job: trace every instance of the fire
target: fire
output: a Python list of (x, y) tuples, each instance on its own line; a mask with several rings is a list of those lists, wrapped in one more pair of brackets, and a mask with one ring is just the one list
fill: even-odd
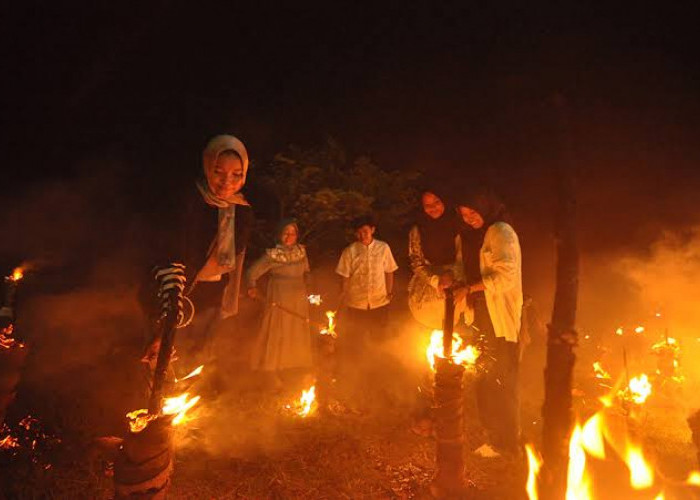
[(611, 377), (609, 373), (604, 369), (599, 361), (597, 361), (593, 363), (593, 368), (596, 378), (603, 379), (611, 379)]
[(624, 331), (622, 327), (620, 327), (616, 329), (615, 333), (618, 335), (623, 335)]
[(581, 443), (584, 449), (591, 455), (600, 459), (605, 459), (605, 447), (602, 428), (603, 424), (601, 413), (597, 413), (586, 422), (583, 427), (581, 433)]
[(337, 338), (337, 334), (335, 331), (335, 311), (326, 311), (326, 315), (328, 322), (328, 326), (320, 330), (320, 334), (325, 335), (329, 335), (334, 338)]
[[(200, 399), (200, 395), (190, 398), (188, 393), (184, 393), (178, 396), (167, 398), (164, 401), (161, 414), (167, 416), (175, 415), (172, 421), (172, 425), (178, 425), (187, 421), (186, 418), (187, 411), (197, 404)], [(140, 409), (128, 413), (126, 415), (131, 433), (141, 432), (150, 422), (158, 417), (158, 415), (150, 414), (147, 409)]]
[(641, 374), (640, 376), (632, 378), (629, 382), (628, 386), (622, 391), (620, 391), (620, 396), (624, 399), (629, 400), (639, 405), (644, 404), (652, 392), (652, 386), (646, 374)]
[(308, 295), (307, 299), (311, 305), (315, 305), (317, 306), (321, 304), (322, 300), (320, 295)]
[(7, 436), (2, 439), (0, 439), (0, 449), (9, 449), (16, 448), (20, 446), (17, 438), (13, 437), (13, 436), (8, 434)]
[(285, 408), (291, 411), (296, 415), (304, 418), (314, 413), (317, 407), (315, 391), (315, 384), (307, 390), (303, 390), (299, 400), (291, 405), (286, 405)]
[(18, 267), (14, 269), (12, 273), (8, 278), (12, 281), (16, 282), (21, 280), (24, 276), (24, 270), (22, 267)]
[[(473, 368), (481, 352), (475, 346), (469, 345), (463, 346), (463, 339), (457, 334), (453, 332), (452, 343), (452, 351), (450, 356), (453, 363), (462, 365), (469, 368)], [(440, 330), (434, 330), (431, 334), (430, 342), (426, 350), (426, 356), (432, 371), (435, 371), (435, 360), (437, 357), (444, 358), (443, 339), (443, 332)]]
[(687, 480), (686, 478), (686, 483), (690, 485), (696, 486), (700, 486), (700, 472), (696, 471), (692, 471), (688, 476)]
[(645, 327), (641, 326), (637, 326), (634, 331), (639, 334), (643, 333), (645, 331)]
[(200, 365), (187, 375), (181, 379), (177, 379), (176, 377), (175, 381), (176, 383), (182, 381), (195, 377), (201, 374), (203, 370), (204, 366), (205, 365)]
[(586, 469), (586, 454), (583, 445), (582, 430), (581, 426), (577, 423), (572, 434), (569, 445), (569, 463), (567, 477), (567, 485), (566, 500), (588, 500), (592, 498), (589, 478)]
[(652, 468), (646, 461), (640, 448), (628, 443), (625, 460), (630, 470), (630, 483), (633, 488), (638, 490), (642, 489), (646, 489), (652, 486), (654, 482), (654, 473)]
[(525, 447), (528, 463), (528, 477), (526, 485), (526, 489), (529, 500), (538, 500), (537, 479), (542, 463), (541, 459), (535, 452), (531, 444), (527, 444)]

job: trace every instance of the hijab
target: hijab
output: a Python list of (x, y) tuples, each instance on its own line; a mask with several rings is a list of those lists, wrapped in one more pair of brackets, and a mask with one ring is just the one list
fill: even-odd
[(241, 160), (243, 171), (243, 183), (245, 183), (249, 162), (246, 148), (240, 140), (230, 135), (217, 135), (209, 141), (203, 152), (203, 175), (197, 182), (197, 187), (205, 202), (209, 205), (218, 208), (218, 227), (216, 240), (212, 245), (213, 250), (216, 254), (216, 260), (219, 265), (233, 268), (236, 260), (235, 227), (235, 205), (249, 205), (244, 196), (240, 191), (225, 199), (217, 196), (211, 189), (208, 180), (211, 176), (221, 154), (226, 151), (234, 151)]
[(298, 262), (306, 258), (306, 251), (304, 245), (297, 243), (293, 245), (289, 246), (283, 244), (281, 238), (283, 231), (289, 226), (293, 226), (297, 232), (297, 237), (299, 237), (299, 228), (296, 219), (292, 218), (288, 218), (280, 220), (276, 227), (275, 233), (277, 243), (275, 247), (266, 250), (267, 255), (275, 262), (284, 263), (293, 263)]
[(438, 186), (430, 186), (420, 190), (422, 206), (422, 196), (427, 193), (431, 193), (440, 199), (445, 206), (445, 212), (436, 219), (426, 214), (421, 205), (416, 224), (419, 230), (421, 246), (424, 257), (433, 265), (448, 265), (455, 262), (455, 237), (459, 231), (458, 220), (454, 212), (450, 207), (446, 190)]

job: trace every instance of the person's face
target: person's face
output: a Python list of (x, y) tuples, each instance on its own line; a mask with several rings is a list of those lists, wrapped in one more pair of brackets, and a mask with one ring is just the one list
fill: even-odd
[(484, 221), (482, 216), (476, 211), (468, 207), (464, 206), (459, 206), (458, 210), (464, 222), (470, 226), (475, 229), (479, 229), (484, 225)]
[(240, 158), (235, 155), (224, 155), (219, 157), (208, 179), (209, 184), (212, 191), (217, 197), (225, 199), (236, 194), (244, 185), (243, 166)]
[(297, 229), (296, 226), (290, 224), (290, 225), (285, 226), (280, 235), (280, 240), (284, 246), (291, 246), (296, 244), (298, 237)]
[(366, 246), (372, 243), (373, 239), (373, 235), (375, 231), (375, 227), (368, 225), (364, 225), (355, 230), (355, 236), (359, 242)]
[(442, 216), (445, 210), (445, 207), (441, 199), (434, 194), (430, 192), (425, 192), (422, 196), (422, 206), (425, 213), (432, 218), (436, 219)]

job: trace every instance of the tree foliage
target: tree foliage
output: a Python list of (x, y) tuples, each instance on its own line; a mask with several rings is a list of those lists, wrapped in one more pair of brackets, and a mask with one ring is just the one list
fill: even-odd
[(285, 151), (276, 155), (271, 163), (261, 174), (261, 180), (269, 192), (274, 193), (279, 209), (279, 218), (294, 217), (300, 222), (300, 239), (314, 252), (335, 251), (347, 242), (349, 222), (355, 217), (371, 214), (377, 222), (378, 229), (386, 239), (405, 230), (409, 215), (416, 205), (415, 183), (420, 174), (413, 171), (384, 170), (366, 155), (350, 159), (340, 144), (333, 139), (329, 139), (318, 148), (306, 149), (291, 146)]

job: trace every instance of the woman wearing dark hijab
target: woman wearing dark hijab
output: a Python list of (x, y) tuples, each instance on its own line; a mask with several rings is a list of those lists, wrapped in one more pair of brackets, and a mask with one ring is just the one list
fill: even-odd
[(497, 456), (502, 452), (517, 452), (519, 435), (517, 378), (518, 364), (518, 344), (523, 303), (520, 246), (518, 237), (510, 222), (505, 207), (489, 190), (475, 189), (460, 197), (456, 203), (458, 213), (464, 223), (464, 228), (460, 235), (466, 285), (462, 293), (467, 307), (465, 314), (467, 321), (479, 335), (482, 343), (482, 354), (480, 359), (492, 362), (485, 362), (476, 384), (477, 400), (481, 420), (490, 441), (476, 450), (477, 454), (487, 457)]
[[(413, 275), (408, 285), (409, 299), (409, 307), (413, 316), (418, 322), (431, 329), (439, 329), (443, 327), (444, 305), (444, 289), (461, 279), (462, 272), (459, 254), (460, 241), (458, 237), (459, 223), (454, 211), (446, 209), (446, 197), (443, 189), (434, 186), (424, 188), (421, 193), (421, 209), (417, 217), (416, 223), (409, 232), (409, 260)], [(459, 310), (455, 316), (459, 319)]]
[(274, 248), (269, 248), (250, 268), (247, 273), (248, 295), (252, 298), (258, 298), (257, 280), (268, 272), (270, 276), (267, 286), (264, 316), (252, 351), (251, 364), (253, 369), (270, 373), (276, 385), (282, 384), (278, 374), (284, 370), (292, 369), (309, 370), (312, 364), (311, 335), (308, 322), (309, 308), (305, 279), (310, 270), (305, 247), (298, 243), (299, 230), (295, 220), (287, 219), (280, 223), (276, 232), (277, 244)]

